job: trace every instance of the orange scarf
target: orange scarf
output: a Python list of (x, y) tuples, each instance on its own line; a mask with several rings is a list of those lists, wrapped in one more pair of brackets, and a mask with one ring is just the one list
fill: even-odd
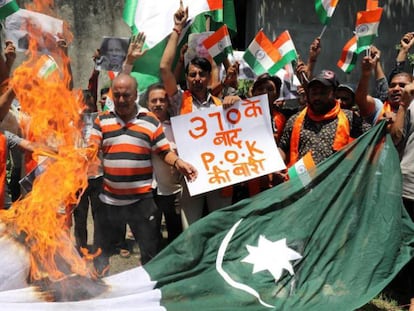
[[(194, 110), (192, 110), (193, 106), (193, 98), (191, 92), (188, 90), (187, 90), (183, 92), (182, 103), (180, 111), (180, 115), (190, 113)], [(221, 106), (222, 104), (219, 98), (216, 97), (211, 95), (213, 102), (216, 106)]]
[(349, 121), (345, 113), (341, 110), (339, 101), (336, 101), (334, 108), (324, 115), (316, 115), (312, 110), (307, 108), (303, 109), (294, 122), (292, 131), (290, 147), (290, 154), (288, 167), (290, 167), (299, 160), (299, 154), (300, 134), (306, 114), (312, 121), (319, 122), (327, 120), (331, 120), (338, 117), (338, 124), (334, 141), (332, 146), (333, 150), (337, 151), (350, 142), (352, 139), (350, 136), (350, 126)]
[(382, 108), (377, 120), (376, 123), (378, 123), (384, 118), (384, 114), (387, 112), (392, 112), (392, 109), (390, 103), (387, 101), (385, 101)]

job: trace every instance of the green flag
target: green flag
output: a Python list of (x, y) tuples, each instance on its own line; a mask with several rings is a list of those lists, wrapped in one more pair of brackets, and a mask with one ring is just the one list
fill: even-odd
[(384, 122), (349, 146), (315, 168), (312, 181), (304, 188), (299, 180), (288, 182), (228, 208), (213, 213), (193, 225), (153, 261), (144, 266), (161, 291), (162, 295), (161, 303), (169, 310), (237, 310), (316, 310), (352, 310), (365, 304), (382, 290), (412, 256), (413, 225), (401, 203), (401, 180), (398, 156), (389, 136), (384, 141), (385, 127)]
[[(85, 310), (115, 307), (118, 311), (132, 309), (149, 311), (182, 310), (243, 310), (258, 311), (263, 310), (310, 311), (353, 310), (365, 304), (380, 292), (413, 256), (414, 226), (402, 205), (401, 196), (401, 179), (398, 156), (390, 137), (386, 135), (386, 123), (382, 122), (357, 140), (311, 170), (311, 180), (304, 186), (298, 178), (268, 190), (252, 198), (214, 212), (193, 224), (155, 258), (145, 265), (107, 278), (108, 292), (91, 300), (72, 302), (48, 303), (39, 301), (42, 296), (29, 289), (0, 292), (0, 304), (3, 310), (54, 310), (65, 307), (74, 310)], [(0, 240), (0, 250), (13, 255), (12, 248)]]
[[(165, 37), (171, 32), (173, 25), (173, 13), (178, 7), (179, 2), (177, 2), (170, 14), (166, 17), (153, 23), (157, 27), (152, 27), (155, 33), (161, 36), (161, 38), (149, 39), (149, 30), (144, 31), (147, 36), (148, 45), (145, 47), (149, 48), (146, 54), (135, 63), (131, 75), (137, 79), (139, 86), (139, 92), (145, 91), (148, 86), (156, 82), (160, 81), (159, 69), (160, 61), (167, 43), (168, 37)], [(188, 35), (192, 33), (206, 32), (206, 17), (210, 15), (210, 30), (215, 31), (225, 23), (229, 29), (230, 35), (234, 35), (237, 31), (236, 26), (236, 21), (233, 0), (223, 0), (223, 9), (210, 11), (206, 11), (193, 17), (190, 16), (192, 23), (177, 49), (176, 59), (178, 59), (180, 50), (183, 43), (187, 41)], [(142, 8), (150, 7), (149, 13), (143, 14), (142, 18), (152, 17), (156, 15), (155, 10), (159, 11), (166, 10), (162, 5), (156, 5), (150, 1), (126, 0), (123, 13), (123, 19), (131, 28), (132, 33), (135, 34), (143, 30), (138, 27), (135, 21), (140, 4), (143, 3), (147, 4)], [(212, 3), (216, 1), (203, 1), (207, 3)], [(169, 2), (168, 7), (174, 2)], [(166, 22), (172, 22), (171, 26)]]
[(15, 0), (4, 0), (0, 1), (0, 19), (4, 19), (8, 16), (19, 10), (19, 6)]

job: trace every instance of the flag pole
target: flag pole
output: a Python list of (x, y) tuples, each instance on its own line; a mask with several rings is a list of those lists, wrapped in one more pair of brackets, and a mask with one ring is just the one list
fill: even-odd
[(325, 24), (319, 36), (319, 38), (323, 38), (322, 37), (324, 33), (327, 28), (327, 24), (326, 26)]

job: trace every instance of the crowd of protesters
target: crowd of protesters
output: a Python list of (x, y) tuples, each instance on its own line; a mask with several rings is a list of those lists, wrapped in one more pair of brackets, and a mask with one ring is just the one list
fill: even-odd
[[(196, 196), (190, 196), (186, 182), (197, 178), (197, 168), (178, 156), (170, 117), (220, 106), (226, 109), (245, 97), (267, 94), (274, 137), (280, 153), (288, 168), (309, 153), (316, 164), (321, 162), (367, 131), (383, 118), (389, 121), (388, 129), (401, 156), (401, 169), (403, 177), (403, 201), (410, 215), (414, 219), (414, 177), (412, 144), (414, 140), (414, 108), (411, 104), (414, 97), (414, 86), (412, 72), (407, 63), (407, 56), (414, 43), (414, 33), (403, 34), (395, 64), (387, 78), (381, 64), (381, 52), (373, 45), (360, 63), (361, 73), (359, 80), (351, 84), (341, 84), (333, 67), (314, 74), (313, 69), (323, 46), (323, 41), (316, 37), (310, 45), (307, 63), (299, 60), (294, 72), (301, 84), (295, 91), (297, 98), (288, 105), (281, 96), (282, 80), (267, 73), (256, 77), (248, 93), (241, 93), (238, 89), (239, 62), (224, 61), (225, 75), (221, 80), (214, 60), (196, 57), (183, 66), (185, 47), (177, 52), (179, 37), (188, 21), (188, 10), (181, 6), (174, 15), (174, 26), (160, 63), (160, 82), (149, 87), (138, 102), (138, 83), (130, 74), (134, 63), (145, 54), (145, 34), (141, 33), (131, 39), (122, 67), (110, 85), (99, 89), (98, 82), (100, 72), (94, 67), (89, 83), (82, 94), (86, 109), (82, 112), (83, 122), (83, 145), (97, 148), (100, 161), (91, 163), (88, 172), (88, 186), (79, 198), (79, 204), (73, 210), (75, 241), (81, 255), (85, 254), (84, 248), (94, 252), (101, 248), (102, 254), (94, 260), (97, 273), (103, 276), (108, 274), (110, 256), (116, 251), (127, 258), (131, 251), (125, 241), (126, 228), (129, 227), (140, 248), (142, 265), (158, 254), (162, 244), (161, 225), (164, 218), (169, 243), (189, 226), (207, 214), (282, 183), (289, 178), (286, 171), (278, 172), (235, 185)], [(6, 40), (3, 54), (0, 58), (0, 145), (0, 179), (0, 198), (2, 208), (11, 208), (12, 203), (25, 195), (18, 181), (35, 167), (27, 165), (33, 160), (23, 154), (32, 151), (38, 146), (23, 134), (18, 123), (19, 106), (15, 99), (14, 90), (8, 86), (8, 77), (12, 74), (16, 53), (14, 44)], [(87, 219), (91, 207), (94, 224), (93, 247), (88, 246)], [(67, 53), (65, 38), (58, 38), (54, 54)], [(98, 49), (93, 56), (95, 64), (99, 63), (101, 55)], [(173, 66), (176, 52), (180, 53), (177, 68)], [(375, 87), (369, 85), (373, 73), (375, 77)], [(72, 88), (72, 78), (67, 87)], [(369, 93), (370, 88), (375, 89), (375, 93)]]

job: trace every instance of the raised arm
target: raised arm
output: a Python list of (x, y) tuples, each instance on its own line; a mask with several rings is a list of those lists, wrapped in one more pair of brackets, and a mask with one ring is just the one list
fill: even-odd
[(13, 65), (16, 58), (16, 48), (12, 41), (8, 40), (7, 39), (5, 43), (6, 45), (4, 51), (5, 60), (5, 64), (6, 64), (8, 70), (7, 75), (9, 76)]
[(387, 99), (388, 95), (388, 82), (383, 69), (381, 62), (381, 52), (377, 47), (373, 46), (371, 46), (370, 51), (371, 54), (375, 54), (377, 56), (374, 60), (375, 64), (374, 66), (375, 82), (375, 97), (377, 97), (384, 101)]
[(355, 94), (355, 101), (358, 106), (360, 110), (361, 117), (368, 117), (372, 115), (375, 111), (375, 103), (374, 98), (369, 95), (369, 81), (371, 76), (371, 72), (375, 66), (376, 58), (379, 56), (373, 53), (369, 56), (365, 56), (362, 61), (361, 70), (361, 74), (360, 78)]
[(147, 49), (143, 49), (146, 37), (144, 33), (142, 32), (141, 32), (137, 35), (132, 37), (128, 48), (128, 52), (122, 67), (122, 73), (129, 74), (131, 73), (134, 63), (146, 53)]
[(160, 72), (162, 81), (164, 85), (166, 91), (169, 96), (173, 96), (177, 91), (177, 81), (174, 74), (172, 67), (174, 58), (175, 58), (177, 46), (179, 41), (179, 37), (181, 33), (184, 28), (188, 18), (188, 6), (184, 10), (182, 2), (180, 2), (180, 7), (174, 15), (174, 27), (167, 44), (160, 62)]
[(395, 65), (391, 72), (389, 76), (389, 80), (391, 81), (393, 76), (398, 73), (403, 72), (407, 58), (410, 49), (414, 44), (414, 32), (411, 32), (404, 34), (400, 41), (400, 46), (399, 51), (396, 58)]
[(313, 73), (316, 62), (319, 55), (321, 51), (321, 41), (320, 37), (318, 37), (314, 39), (309, 48), (309, 54), (307, 66), (307, 76), (309, 80), (313, 77)]
[(409, 107), (411, 103), (414, 99), (414, 81), (404, 87), (402, 98), (394, 121), (391, 125), (390, 133), (394, 143), (398, 148), (403, 139), (406, 134), (404, 128), (405, 130), (405, 125), (406, 115)]
[(174, 69), (174, 75), (176, 79), (176, 81), (180, 81), (181, 76), (184, 71), (185, 64), (184, 61), (184, 56), (188, 48), (188, 44), (187, 43), (183, 45), (180, 50), (180, 55), (178, 60)]
[(221, 81), (219, 81), (213, 85), (212, 84), (211, 92), (214, 96), (221, 97), (223, 97), (229, 95), (235, 95), (235, 92), (231, 93), (228, 92), (229, 88), (233, 89), (233, 90), (237, 91), (238, 85), (239, 66), (241, 65), (237, 61), (232, 64), (231, 64), (227, 67), (226, 74), (225, 78)]

